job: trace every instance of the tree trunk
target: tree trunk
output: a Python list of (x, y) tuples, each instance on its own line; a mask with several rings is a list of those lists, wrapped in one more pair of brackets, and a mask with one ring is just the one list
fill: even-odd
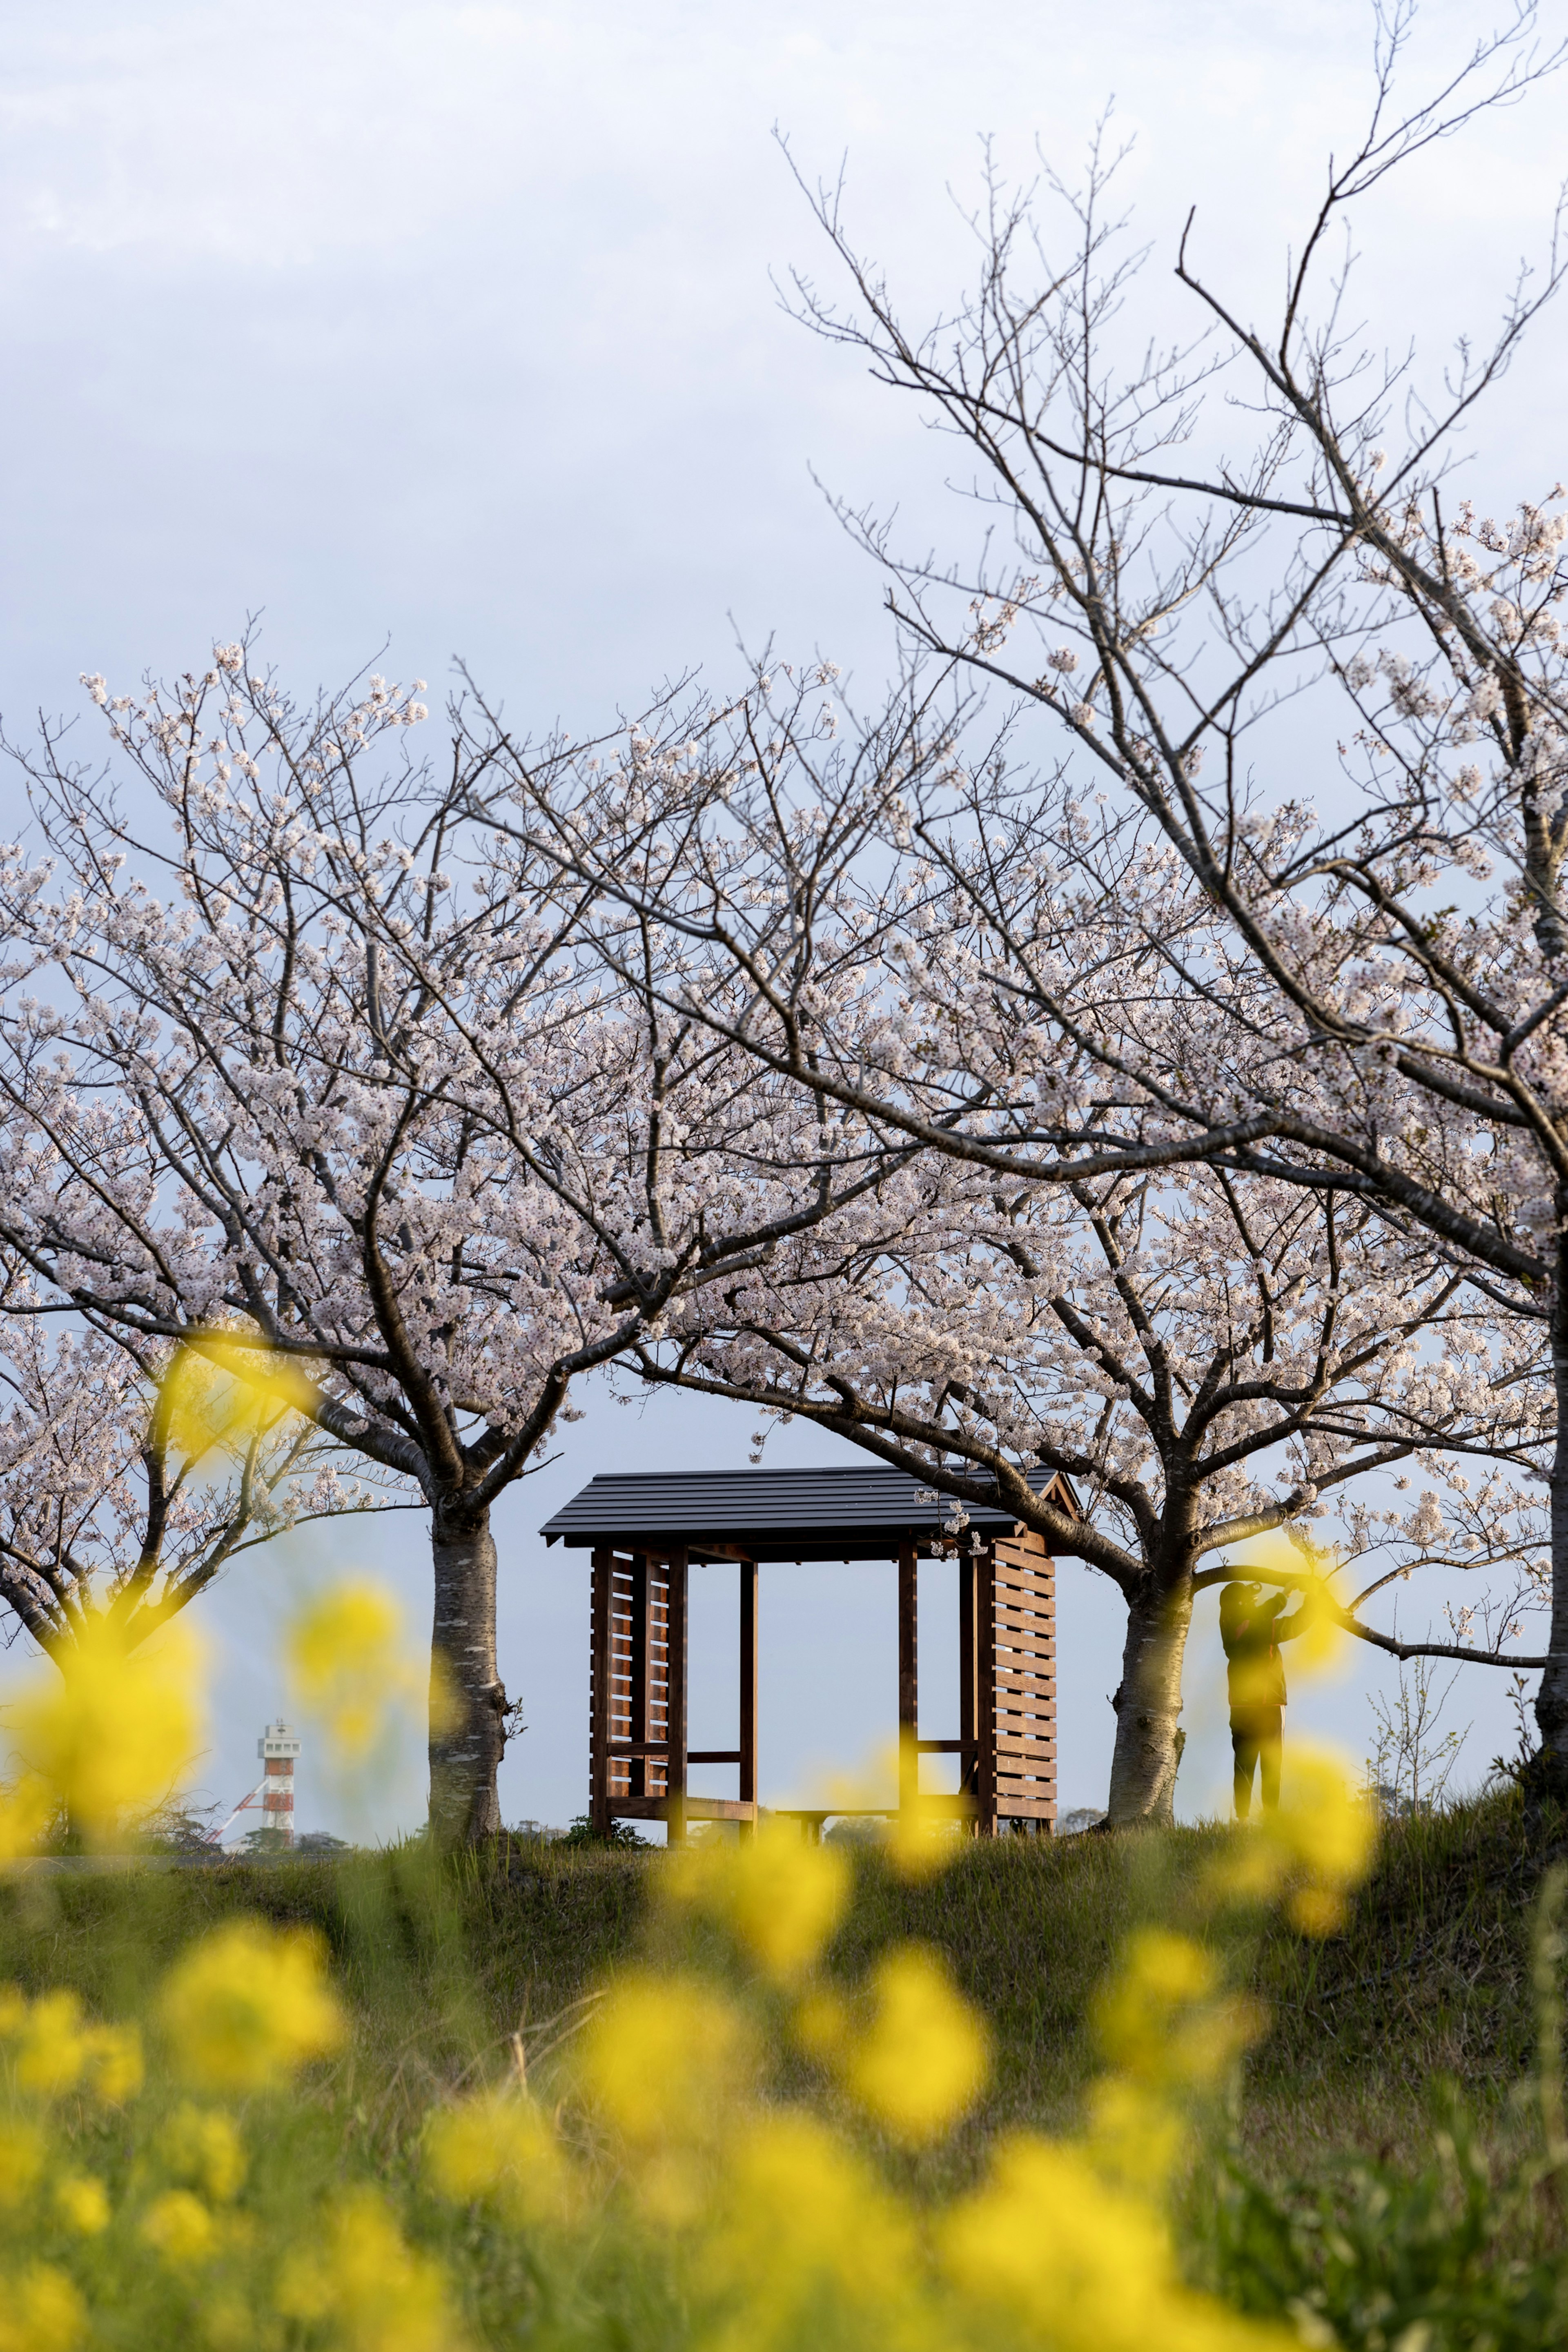
[(504, 1746), (505, 1695), (496, 1672), (496, 1553), (487, 1513), (438, 1506), (433, 1517), (434, 1609), (429, 1762), (429, 1817), (433, 1833), (445, 1845), (470, 1843), (499, 1832), (501, 1826), (496, 1779)]
[(1117, 1721), (1107, 1819), (1109, 1828), (1170, 1825), (1173, 1818), (1173, 1791), (1182, 1741), (1179, 1729), (1184, 1652), (1194, 1605), (1190, 1580), (1185, 1578), (1172, 1591), (1161, 1591), (1152, 1583), (1130, 1601), (1121, 1685), (1116, 1698)]
[(1556, 1205), (1559, 1229), (1551, 1337), (1555, 1402), (1554, 1455), (1550, 1483), (1552, 1601), (1548, 1651), (1551, 1662), (1543, 1671), (1534, 1706), (1542, 1746), (1531, 1764), (1526, 1785), (1527, 1801), (1534, 1810), (1543, 1800), (1568, 1810), (1568, 1236), (1563, 1226), (1568, 1215), (1568, 1187), (1559, 1187)]

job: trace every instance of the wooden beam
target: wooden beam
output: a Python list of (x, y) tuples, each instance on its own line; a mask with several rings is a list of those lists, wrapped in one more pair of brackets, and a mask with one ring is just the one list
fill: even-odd
[[(756, 1808), (732, 1800), (688, 1795), (681, 1803), (682, 1821), (738, 1821), (743, 1824), (754, 1819)], [(616, 1800), (612, 1808), (615, 1819), (671, 1819), (668, 1800), (657, 1796), (648, 1798)]]
[(613, 1553), (607, 1549), (595, 1549), (592, 1556), (590, 1696), (590, 1822), (596, 1834), (607, 1835), (611, 1822), (609, 1780), (611, 1653)]
[(899, 1785), (900, 1810), (912, 1821), (919, 1801), (918, 1723), (918, 1556), (913, 1541), (901, 1542), (898, 1554), (898, 1711), (900, 1755)]
[(670, 1845), (684, 1844), (687, 1814), (689, 1606), (687, 1554), (682, 1550), (668, 1556), (668, 1751), (666, 1818)]
[(960, 1790), (973, 1798), (977, 1784), (976, 1583), (977, 1570), (973, 1553), (960, 1553), (957, 1563), (959, 1588), (959, 1681), (960, 1701)]
[(975, 1591), (974, 1612), (975, 1654), (976, 1767), (974, 1790), (976, 1831), (980, 1836), (995, 1836), (998, 1822), (996, 1776), (996, 1637), (995, 1559), (992, 1546), (984, 1545), (975, 1557)]
[[(741, 1801), (756, 1807), (758, 1778), (758, 1566), (754, 1559), (742, 1559), (739, 1568), (739, 1769), (738, 1795)], [(743, 1837), (755, 1833), (755, 1813), (739, 1833)]]

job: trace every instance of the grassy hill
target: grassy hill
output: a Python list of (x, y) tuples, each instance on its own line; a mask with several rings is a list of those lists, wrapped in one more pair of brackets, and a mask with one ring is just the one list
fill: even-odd
[[(0, 1975), (30, 1988), (68, 1982), (110, 2011), (134, 2003), (178, 1948), (216, 1919), (240, 1910), (321, 1927), (393, 2071), (426, 2083), (468, 2063), (476, 2043), (522, 2029), (531, 2042), (643, 1939), (655, 1854), (509, 1841), (451, 1865), (440, 1922), (377, 1879), (374, 1893), (337, 1862), (240, 1863), (119, 1876), (67, 1874), (13, 1881), (0, 1891)], [(1531, 2073), (1535, 2032), (1529, 1986), (1529, 1917), (1544, 1853), (1526, 1839), (1518, 1799), (1510, 1791), (1430, 1819), (1394, 1823), (1342, 1935), (1316, 1944), (1275, 1923), (1228, 1964), (1265, 2001), (1271, 2023), (1248, 2062), (1242, 2136), (1267, 2169), (1310, 2169), (1316, 2158), (1344, 2148), (1397, 2157), (1422, 2141), (1437, 2085), (1455, 2081), (1489, 2130), (1505, 2126), (1509, 2094)], [(933, 1881), (900, 1882), (873, 1849), (857, 1853), (856, 1901), (831, 1955), (834, 1970), (855, 1981), (884, 1947), (912, 1936), (938, 1947), (994, 2028), (998, 2059), (993, 2094), (968, 2137), (977, 2146), (1003, 2121), (1066, 2127), (1095, 2063), (1085, 2012), (1128, 1927), (1143, 1918), (1179, 1919), (1218, 1833), (1183, 1829), (1160, 1835), (972, 1843)]]
[[(1252, 1993), (1268, 2021), (1247, 2062), (1235, 2115), (1194, 2152), (1176, 2185), (1177, 2248), (1184, 2273), (1241, 2311), (1293, 2326), (1308, 2343), (1355, 2352), (1527, 2351), (1568, 2338), (1568, 2263), (1559, 2179), (1540, 2168), (1531, 1939), (1537, 1885), (1559, 1849), (1528, 1839), (1517, 1798), (1504, 1793), (1432, 1820), (1395, 1824), (1340, 1935), (1313, 1943), (1275, 1921), (1248, 1931), (1232, 1909), (1220, 1928), (1199, 1888), (1226, 1836), (1218, 1830), (966, 1845), (937, 1877), (902, 1881), (876, 1850), (856, 1851), (854, 1898), (827, 1960), (846, 1990), (860, 1983), (887, 1948), (914, 1939), (937, 1947), (993, 2030), (996, 2066), (984, 2103), (949, 2141), (901, 2151), (836, 2104), (840, 2095), (781, 2032), (770, 2058), (775, 2096), (821, 2104), (919, 2217), (978, 2180), (998, 2131), (1016, 2123), (1070, 2132), (1098, 2060), (1090, 2019), (1094, 1995), (1131, 1928), (1152, 1921), (1226, 1938), (1225, 1975)], [(230, 2253), (312, 2243), (340, 2195), (370, 2183), (437, 2260), (475, 2326), (464, 2345), (687, 2352), (693, 2339), (658, 2238), (595, 2231), (552, 2248), (427, 2193), (427, 2126), (522, 2056), (548, 2111), (555, 2059), (609, 1971), (680, 1937), (684, 1965), (706, 1965), (705, 1928), (657, 1904), (660, 1855), (507, 1840), (440, 1864), (416, 1844), (380, 1856), (105, 1870), (30, 1870), (0, 1878), (0, 1978), (36, 1994), (74, 1987), (98, 2013), (155, 2013), (154, 1990), (181, 1949), (237, 1913), (319, 1928), (356, 2022), (346, 2047), (252, 2118), (250, 2214)], [(129, 2352), (165, 2343), (205, 2324), (205, 2284), (147, 2251), (147, 2168), (167, 2167), (179, 2118), (168, 2083), (149, 2084), (137, 2124), (78, 2118), (73, 2146), (105, 2174), (124, 2220), (119, 2232), (63, 2253), (90, 2283), (104, 2246), (103, 2304)], [(1450, 2084), (1478, 2126), (1472, 2142), (1452, 2111)]]

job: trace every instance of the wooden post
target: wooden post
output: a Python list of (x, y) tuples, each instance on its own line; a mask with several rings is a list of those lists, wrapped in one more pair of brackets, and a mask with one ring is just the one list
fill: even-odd
[(668, 1570), (668, 1724), (667, 1825), (668, 1843), (675, 1846), (685, 1843), (688, 1765), (688, 1558), (684, 1549), (670, 1554)]
[[(959, 1611), (960, 1790), (973, 1797), (977, 1790), (977, 1765), (976, 1603), (977, 1567), (973, 1553), (962, 1550), (958, 1554)], [(968, 1834), (975, 1833), (973, 1818), (966, 1826)]]
[(913, 1542), (903, 1542), (898, 1552), (898, 1644), (899, 1801), (900, 1813), (911, 1822), (918, 1808), (919, 1788), (918, 1714), (918, 1560)]
[(609, 1748), (611, 1702), (613, 1555), (609, 1549), (595, 1549), (592, 1555), (591, 1612), (590, 1779), (589, 1822), (596, 1834), (606, 1835), (610, 1830), (609, 1794)]
[(981, 1548), (975, 1560), (976, 1727), (976, 1834), (994, 1837), (998, 1827), (996, 1729), (997, 1722), (995, 1559), (991, 1545)]
[[(740, 1562), (739, 1709), (739, 1800), (754, 1804), (757, 1801), (758, 1669), (758, 1567), (755, 1559)], [(755, 1820), (740, 1822), (738, 1835), (743, 1839), (755, 1835)]]

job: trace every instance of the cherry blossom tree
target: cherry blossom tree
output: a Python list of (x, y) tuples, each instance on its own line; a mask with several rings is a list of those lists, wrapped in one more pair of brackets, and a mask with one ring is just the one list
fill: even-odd
[(387, 1507), (374, 1486), (342, 1477), (341, 1454), (310, 1422), (195, 1360), (171, 1366), (167, 1346), (48, 1327), (31, 1310), (37, 1299), (25, 1288), (7, 1298), (0, 1370), (0, 1607), (6, 1614), (0, 1640), (26, 1639), (63, 1668), (93, 1622), (111, 1622), (128, 1653), (197, 1599), (233, 1562), (314, 1518)]
[[(1528, 1471), (1540, 1433), (1532, 1332), (1498, 1339), (1491, 1312), (1423, 1235), (1394, 1228), (1346, 1193), (1310, 1197), (1287, 1181), (1192, 1163), (1193, 1129), (1114, 1063), (1119, 1038), (1147, 1051), (1158, 1018), (1167, 1066), (1204, 1052), (1205, 1007), (1184, 988), (1139, 979), (1146, 941), (1121, 922), (1117, 896), (997, 860), (1010, 887), (1026, 887), (1058, 995), (1042, 1006), (975, 913), (987, 845), (917, 839), (922, 801), (953, 802), (956, 721), (906, 694), (869, 726), (857, 722), (821, 668), (763, 677), (707, 740), (701, 762), (635, 794), (586, 762), (538, 772), (493, 736), (483, 772), (498, 861), (549, 859), (595, 903), (593, 940), (616, 989), (655, 984), (672, 1016), (684, 1011), (816, 1102), (824, 1163), (876, 1179), (846, 1218), (800, 1232), (762, 1261), (682, 1299), (626, 1352), (646, 1378), (813, 1420), (968, 1504), (1000, 1499), (1055, 1549), (1076, 1551), (1119, 1585), (1130, 1612), (1109, 1809), (1113, 1822), (1169, 1819), (1178, 1755), (1183, 1662), (1193, 1602), (1229, 1546), (1336, 1514), (1347, 1571), (1374, 1549), (1381, 1565), (1369, 1588), (1328, 1604), (1361, 1638), (1408, 1652), (1358, 1614), (1384, 1580), (1442, 1561), (1483, 1570), (1519, 1564), (1519, 1480), (1503, 1482), (1496, 1458)], [(1521, 1590), (1484, 1589), (1485, 1648), (1460, 1624), (1443, 1646), (1493, 1659), (1536, 1597), (1527, 1574)], [(1339, 1507), (1363, 1474), (1409, 1461), (1436, 1478), (1412, 1507)], [(1463, 1490), (1453, 1447), (1479, 1453), (1485, 1540), (1432, 1515), (1434, 1493)], [(1168, 855), (1134, 860), (1145, 889), (1179, 887), (1184, 869)], [(1041, 1487), (1043, 1471), (1077, 1486), (1086, 1519)]]
[[(87, 681), (111, 730), (110, 767), (89, 773), (55, 730), (26, 754), (41, 843), (0, 863), (5, 952), (0, 1035), (0, 1242), (53, 1306), (143, 1344), (174, 1343), (259, 1382), (291, 1366), (291, 1402), (328, 1438), (412, 1486), (429, 1511), (435, 1586), (430, 1816), (443, 1838), (482, 1836), (500, 1826), (496, 1786), (508, 1709), (496, 1659), (493, 1503), (539, 1456), (577, 1380), (656, 1326), (673, 1297), (837, 1212), (859, 1181), (820, 1167), (798, 1091), (756, 1086), (714, 1034), (622, 986), (611, 1002), (576, 949), (583, 911), (553, 869), (495, 871), (469, 858), (463, 811), (473, 780), (459, 735), (449, 772), (436, 780), (406, 753), (421, 690), (383, 681), (299, 707), (241, 644), (218, 647), (206, 669), (128, 697)], [(616, 737), (630, 770), (680, 766), (689, 755), (669, 707)]]
[[(1375, 94), (1366, 133), (1331, 164), (1320, 206), (1290, 256), (1279, 317), (1266, 328), (1204, 273), (1204, 225), (1191, 218), (1162, 245), (1195, 320), (1190, 341), (1172, 343), (1112, 202), (1115, 158), (1097, 148), (1086, 181), (1014, 196), (994, 179), (976, 223), (981, 268), (973, 295), (925, 331), (904, 327), (883, 277), (851, 246), (837, 191), (815, 202), (850, 290), (845, 307), (798, 280), (807, 322), (858, 356), (972, 456), (987, 530), (973, 553), (908, 562), (873, 514), (840, 509), (880, 566), (910, 655), (1003, 694), (1030, 773), (968, 771), (947, 799), (929, 792), (905, 821), (922, 845), (963, 877), (1004, 995), (1074, 1031), (1108, 1097), (1156, 1108), (1169, 1133), (1226, 1168), (1357, 1202), (1430, 1245), (1496, 1316), (1506, 1360), (1542, 1360), (1555, 1396), (1547, 1432), (1552, 1621), (1537, 1702), (1537, 1790), (1568, 1802), (1568, 684), (1559, 610), (1568, 588), (1562, 489), (1532, 484), (1500, 520), (1466, 495), (1467, 437), (1562, 280), (1556, 226), (1542, 268), (1520, 270), (1489, 343), (1462, 338), (1442, 372), (1378, 356), (1351, 319), (1340, 237), (1388, 175), (1526, 92), (1563, 59), (1533, 46), (1536, 10), (1522, 4), (1429, 101), (1401, 113), (1394, 89), (1413, 12), (1376, 10)], [(1037, 878), (1067, 866), (1102, 900), (1114, 889), (1124, 969), (1160, 978), (1130, 996), (1115, 1038), (1079, 1026), (1076, 976), (1035, 952)], [(1193, 1008), (1177, 1054), (1167, 1013), (1175, 996)], [(949, 828), (955, 803), (973, 824), (962, 850)]]

